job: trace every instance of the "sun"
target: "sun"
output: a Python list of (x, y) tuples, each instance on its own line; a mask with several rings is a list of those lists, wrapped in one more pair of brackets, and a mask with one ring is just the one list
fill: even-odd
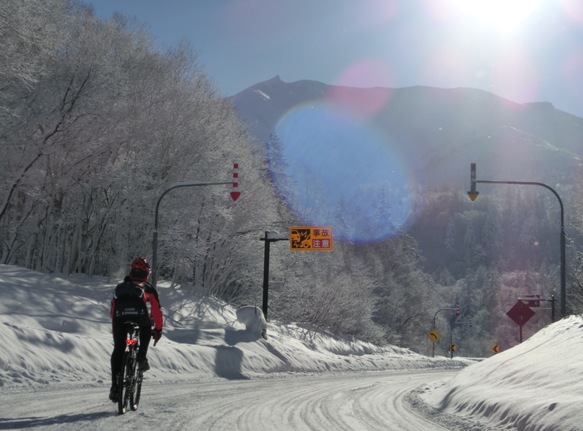
[(542, 0), (448, 0), (454, 6), (473, 21), (477, 21), (489, 27), (498, 31), (505, 32), (513, 31), (523, 23), (539, 6)]

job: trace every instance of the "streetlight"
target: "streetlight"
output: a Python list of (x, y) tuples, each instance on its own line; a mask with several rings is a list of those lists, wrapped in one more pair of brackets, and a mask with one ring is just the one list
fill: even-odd
[[(436, 311), (433, 318), (433, 327), (435, 330), (436, 326), (436, 315), (442, 311), (449, 310), (455, 310), (456, 312), (456, 316), (459, 316), (460, 312), (459, 303), (458, 305), (457, 303), (455, 308), (442, 308)], [(433, 342), (432, 345), (432, 357), (434, 357), (435, 346), (435, 342)], [(451, 327), (450, 329), (450, 333), (452, 331)], [(449, 337), (452, 338), (452, 335)], [(450, 341), (451, 345), (452, 341)]]
[(544, 187), (552, 192), (558, 199), (560, 207), (560, 284), (561, 282), (560, 290), (561, 292), (560, 307), (561, 318), (566, 316), (566, 267), (566, 237), (564, 227), (564, 210), (562, 200), (556, 191), (546, 184), (538, 182), (503, 181), (476, 180), (476, 163), (471, 163), (471, 187), (467, 194), (473, 202), (476, 199), (479, 193), (476, 189), (476, 183), (504, 184), (535, 185)]
[[(155, 288), (157, 284), (157, 259), (158, 237), (158, 216), (160, 203), (163, 197), (169, 192), (177, 188), (189, 187), (206, 186), (215, 185), (234, 184), (232, 180), (228, 182), (203, 182), (183, 183), (179, 183), (175, 184), (169, 188), (164, 191), (159, 198), (156, 205), (155, 213), (155, 217), (153, 239), (153, 247), (152, 270), (152, 284)], [(238, 195), (235, 196), (231, 195), (234, 201), (238, 198)]]

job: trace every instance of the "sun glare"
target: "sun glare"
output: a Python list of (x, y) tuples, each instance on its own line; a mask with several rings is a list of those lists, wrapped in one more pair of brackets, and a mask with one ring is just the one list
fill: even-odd
[(515, 29), (531, 15), (543, 0), (450, 0), (461, 12), (475, 20), (479, 21), (486, 25), (499, 31), (511, 31)]

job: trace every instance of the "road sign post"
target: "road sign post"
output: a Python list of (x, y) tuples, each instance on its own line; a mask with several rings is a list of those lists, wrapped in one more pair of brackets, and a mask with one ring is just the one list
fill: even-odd
[(268, 318), (268, 297), (269, 275), (270, 253), (270, 242), (285, 241), (289, 240), (289, 238), (280, 237), (278, 232), (272, 231), (265, 231), (265, 237), (261, 237), (260, 240), (264, 242), (264, 262), (263, 285), (263, 294), (262, 309), (264, 316), (267, 321)]

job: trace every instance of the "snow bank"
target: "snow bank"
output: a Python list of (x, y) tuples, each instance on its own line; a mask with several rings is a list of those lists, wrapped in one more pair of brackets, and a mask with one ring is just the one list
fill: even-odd
[(494, 429), (543, 430), (583, 430), (583, 342), (583, 317), (571, 316), (544, 328), (522, 344), (460, 371), (455, 378), (437, 388), (427, 388), (421, 398), (440, 412), (474, 419), (479, 418)]
[[(299, 372), (360, 371), (421, 368), (461, 368), (469, 363), (462, 359), (428, 358), (394, 346), (378, 346), (354, 340), (347, 340), (295, 325), (281, 325), (276, 322), (265, 322), (263, 316), (247, 306), (237, 311), (225, 304), (208, 298), (193, 298), (178, 288), (170, 288), (168, 284), (160, 283), (159, 291), (165, 317), (164, 336), (156, 347), (151, 346), (148, 355), (152, 370), (148, 372), (148, 379), (156, 381), (213, 378), (242, 379), (278, 372)], [(42, 385), (62, 383), (109, 384), (112, 341), (109, 314), (110, 298), (116, 283), (97, 277), (48, 275), (13, 266), (0, 265), (0, 325), (2, 336), (0, 351), (0, 386)], [(267, 340), (261, 337), (266, 326), (270, 335)]]

